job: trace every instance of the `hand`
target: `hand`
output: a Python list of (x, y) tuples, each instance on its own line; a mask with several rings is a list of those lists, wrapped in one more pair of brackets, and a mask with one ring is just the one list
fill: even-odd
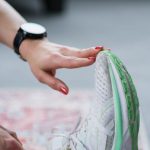
[(22, 144), (21, 143), (18, 138), (15, 132), (8, 130), (1, 126), (0, 127), (0, 150), (23, 150)]
[(20, 49), (21, 56), (28, 62), (33, 73), (37, 79), (41, 82), (46, 84), (52, 88), (61, 92), (64, 94), (68, 94), (69, 89), (65, 83), (56, 77), (56, 70), (62, 68), (67, 68), (69, 69), (83, 67), (88, 66), (94, 63), (96, 58), (96, 55), (104, 48), (100, 46), (95, 48), (91, 48), (80, 50), (76, 48), (65, 46), (60, 45), (52, 43), (51, 43), (46, 39), (42, 40), (26, 40), (21, 44)]

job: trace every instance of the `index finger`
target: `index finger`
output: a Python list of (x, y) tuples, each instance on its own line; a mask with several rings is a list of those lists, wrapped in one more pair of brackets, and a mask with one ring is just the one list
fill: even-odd
[(81, 58), (75, 57), (73, 57), (69, 56), (71, 57), (65, 56), (61, 55), (63, 56), (61, 57), (58, 65), (58, 68), (70, 68), (68, 69), (83, 67), (91, 65), (95, 62), (96, 58), (96, 57)]
[(102, 49), (103, 51), (103, 46), (96, 46), (98, 47), (93, 47), (80, 50), (78, 49), (67, 47), (65, 47), (61, 48), (61, 53), (66, 56), (72, 56), (76, 57), (85, 58), (92, 56), (96, 56)]

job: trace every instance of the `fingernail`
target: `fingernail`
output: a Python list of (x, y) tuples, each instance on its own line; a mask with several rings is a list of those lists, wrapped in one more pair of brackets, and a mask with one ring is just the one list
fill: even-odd
[(60, 92), (61, 92), (66, 95), (68, 94), (68, 90), (66, 88), (62, 87), (60, 88)]
[(88, 57), (89, 60), (94, 61), (96, 60), (96, 57)]
[(99, 50), (97, 51), (103, 50), (103, 46), (97, 46), (96, 45), (95, 50)]

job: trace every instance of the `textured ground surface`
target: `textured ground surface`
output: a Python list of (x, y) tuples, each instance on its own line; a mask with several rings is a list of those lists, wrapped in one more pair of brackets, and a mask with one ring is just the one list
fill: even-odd
[[(4, 126), (12, 130), (15, 130), (24, 144), (25, 149), (30, 150), (48, 150), (49, 142), (52, 137), (53, 133), (60, 133), (72, 131), (78, 121), (79, 117), (86, 114), (89, 107), (89, 102), (93, 100), (94, 96), (94, 93), (90, 91), (74, 91), (67, 97), (57, 93), (51, 93), (47, 91), (31, 90), (21, 91), (13, 90), (13, 91), (10, 90), (6, 91), (0, 91), (0, 123), (2, 122)], [(139, 143), (140, 147), (139, 150), (149, 150), (142, 147), (146, 145), (146, 137), (142, 132), (142, 137), (140, 134)]]

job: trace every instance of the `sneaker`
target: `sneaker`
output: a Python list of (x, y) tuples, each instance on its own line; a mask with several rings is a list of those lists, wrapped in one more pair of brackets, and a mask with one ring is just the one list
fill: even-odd
[(104, 50), (98, 54), (96, 64), (95, 74), (96, 74), (96, 91), (95, 95), (96, 95), (95, 99), (91, 103), (91, 107), (86, 119), (80, 121), (74, 131), (68, 135), (68, 137), (63, 138), (61, 148), (58, 150), (138, 150), (138, 142), (139, 120), (139, 106), (137, 94), (132, 80), (130, 76), (122, 62), (112, 52), (108, 50)]

